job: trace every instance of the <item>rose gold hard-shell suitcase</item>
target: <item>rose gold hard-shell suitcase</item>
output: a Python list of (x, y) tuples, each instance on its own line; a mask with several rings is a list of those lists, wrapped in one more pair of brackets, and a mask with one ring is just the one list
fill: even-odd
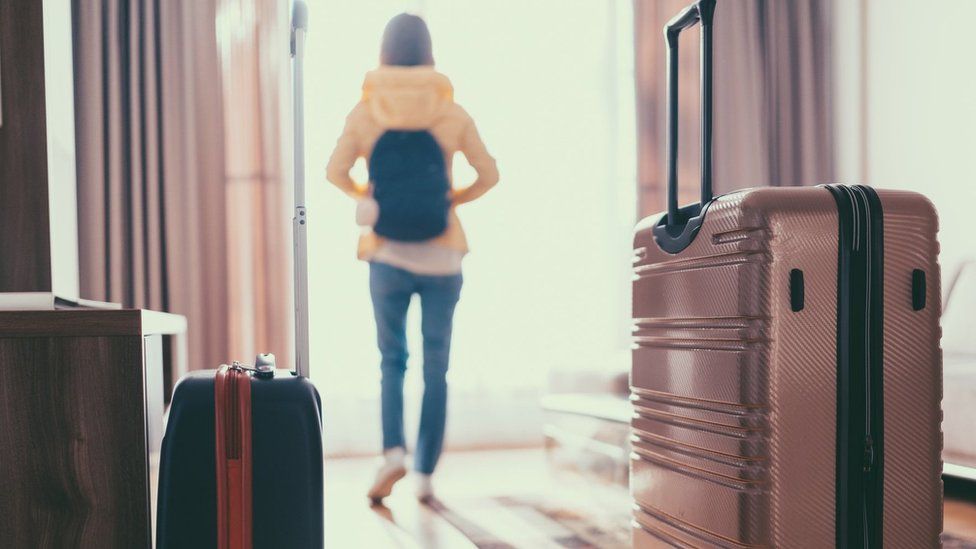
[[(700, 0), (674, 18), (665, 29), (669, 50), (669, 150), (668, 211), (645, 219), (635, 228), (633, 297), (634, 345), (631, 379), (633, 405), (631, 473), (634, 547), (938, 548), (942, 526), (940, 295), (936, 212), (921, 194), (841, 185), (746, 190), (713, 198), (711, 192), (711, 29), (715, 0)], [(678, 209), (676, 181), (677, 37), (681, 29), (702, 24), (702, 194), (700, 203)]]

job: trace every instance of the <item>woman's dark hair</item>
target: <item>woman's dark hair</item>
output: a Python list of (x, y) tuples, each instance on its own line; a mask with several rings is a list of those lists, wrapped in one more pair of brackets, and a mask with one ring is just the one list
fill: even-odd
[(392, 18), (387, 25), (383, 35), (380, 58), (380, 63), (384, 65), (407, 66), (434, 65), (430, 33), (424, 20), (418, 16), (406, 13), (402, 13)]

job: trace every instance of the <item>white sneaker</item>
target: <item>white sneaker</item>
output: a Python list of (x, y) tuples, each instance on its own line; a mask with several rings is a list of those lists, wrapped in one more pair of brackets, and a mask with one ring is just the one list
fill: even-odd
[(392, 448), (384, 452), (384, 463), (377, 472), (374, 482), (367, 494), (373, 504), (378, 504), (392, 493), (393, 486), (406, 475), (406, 470), (404, 464), (404, 459), (405, 453), (403, 448)]
[(419, 501), (426, 504), (435, 501), (431, 475), (419, 473), (417, 473), (416, 486), (416, 495)]

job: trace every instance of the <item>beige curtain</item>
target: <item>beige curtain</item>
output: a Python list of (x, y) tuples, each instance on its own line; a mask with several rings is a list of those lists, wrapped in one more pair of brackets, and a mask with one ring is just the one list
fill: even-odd
[(293, 322), (291, 303), (291, 186), (286, 167), (291, 161), (282, 157), (283, 147), (289, 145), (281, 121), (290, 120), (289, 86), (290, 76), (288, 3), (280, 0), (219, 0), (217, 25), (224, 87), (224, 118), (226, 141), (225, 172), (226, 189), (228, 289), (234, 299), (230, 305), (230, 345), (240, 356), (251, 357), (258, 352), (275, 352), (281, 366), (291, 367), (292, 344), (290, 337)]
[[(816, 0), (743, 0), (717, 3), (713, 35), (714, 71), (713, 174), (716, 194), (747, 187), (801, 185), (831, 182), (835, 168), (831, 143), (829, 3)], [(690, 2), (686, 0), (635, 0), (635, 49), (638, 125), (638, 174), (640, 215), (662, 211), (665, 205), (665, 173), (666, 53), (662, 31), (663, 24)], [(696, 201), (699, 172), (699, 35), (696, 27), (683, 33), (679, 50), (679, 200), (683, 204)]]
[[(250, 360), (255, 349), (281, 352), (289, 325), (286, 261), (277, 256), (287, 251), (287, 214), (280, 211), (280, 154), (271, 154), (280, 136), (275, 132), (279, 111), (261, 106), (256, 89), (262, 64), (256, 52), (239, 66), (230, 64), (217, 32), (218, 0), (77, 0), (73, 1), (81, 296), (121, 302), (126, 306), (166, 310), (186, 315), (189, 322), (188, 352), (190, 369), (210, 368), (233, 359)], [(253, 94), (254, 101), (237, 102), (235, 91)], [(225, 113), (251, 123), (241, 128)], [(246, 177), (255, 175), (260, 183), (240, 184)], [(243, 41), (254, 44), (259, 36), (253, 33)], [(257, 162), (243, 167), (245, 159)]]
[(229, 300), (224, 253), (226, 246), (223, 173), (223, 122), (219, 81), (214, 78), (219, 68), (213, 27), (214, 5), (209, 1), (124, 0), (74, 0), (73, 5), (80, 272), (82, 297), (121, 302), (125, 306), (171, 311), (186, 315), (189, 321), (188, 352), (190, 368), (212, 367), (228, 359), (228, 325), (226, 318)]

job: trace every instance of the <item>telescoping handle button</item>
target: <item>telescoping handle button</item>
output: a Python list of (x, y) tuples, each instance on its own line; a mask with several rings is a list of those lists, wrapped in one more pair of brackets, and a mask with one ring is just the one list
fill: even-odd
[(266, 353), (264, 354), (258, 354), (255, 358), (254, 366), (255, 374), (258, 378), (269, 379), (274, 377), (274, 372), (276, 368), (275, 357), (273, 353)]

